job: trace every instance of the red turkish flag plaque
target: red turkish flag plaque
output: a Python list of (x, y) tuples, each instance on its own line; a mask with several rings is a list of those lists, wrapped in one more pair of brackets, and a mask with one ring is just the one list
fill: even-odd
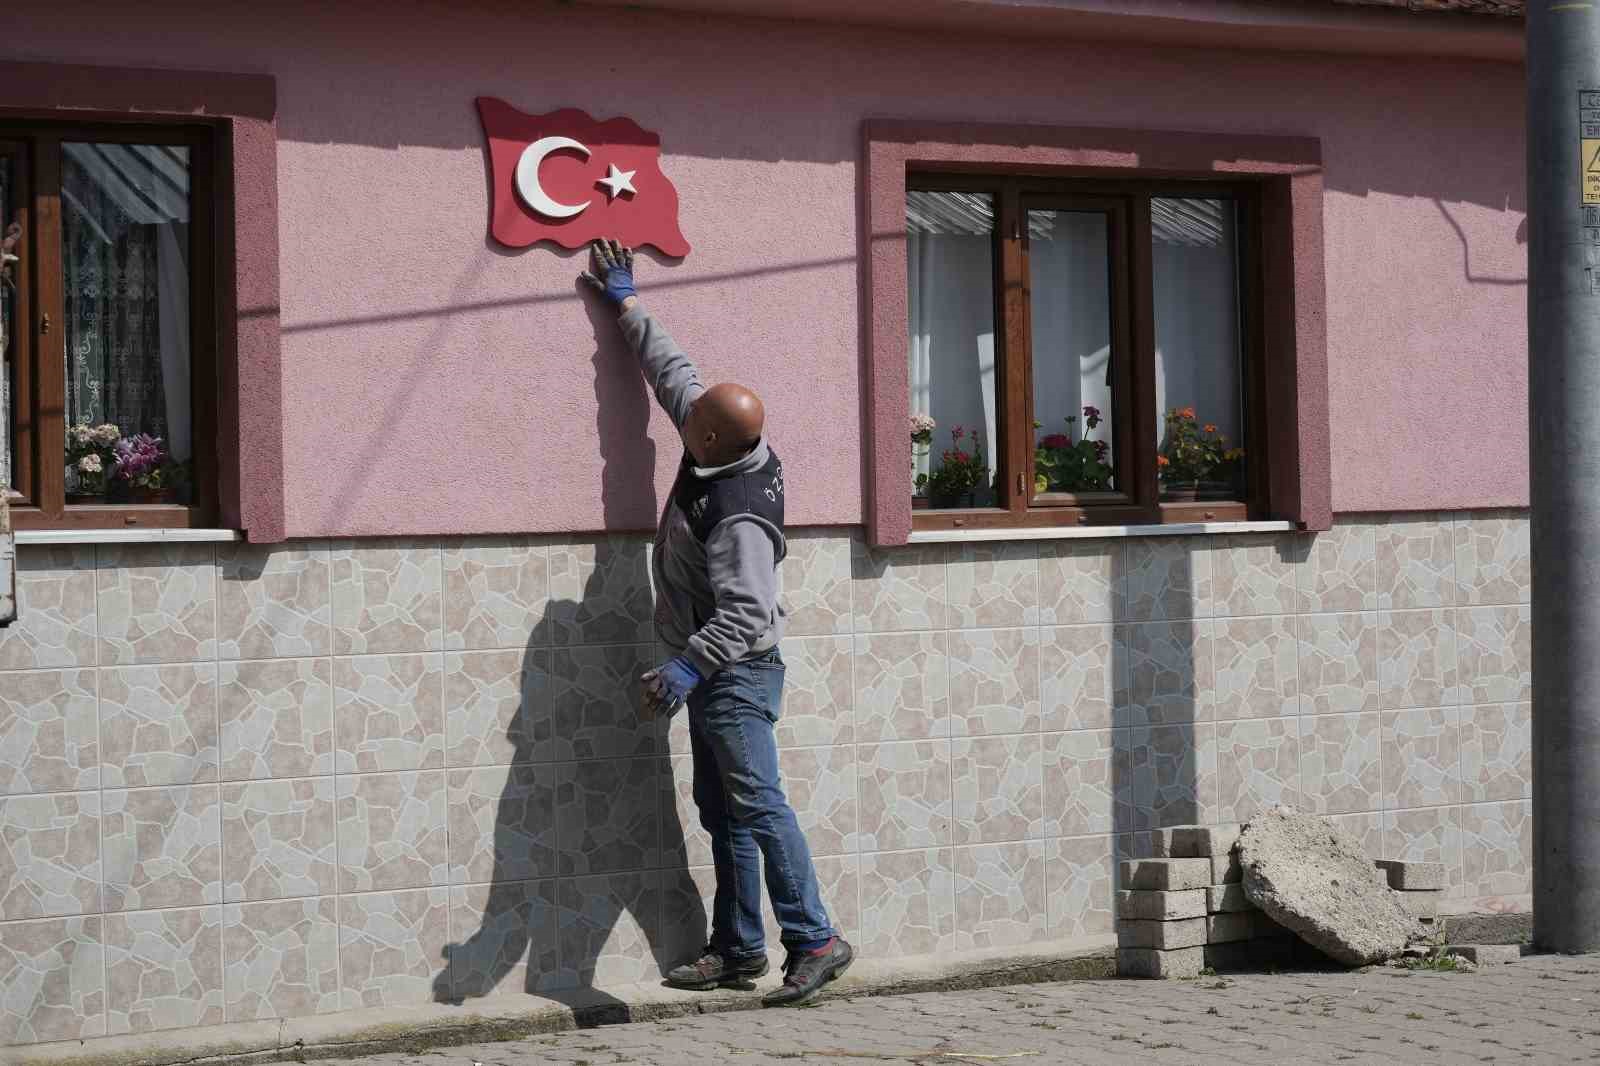
[(498, 99), (480, 96), (476, 102), (489, 147), (492, 184), (491, 235), (502, 245), (522, 248), (547, 239), (567, 249), (580, 249), (596, 238), (609, 237), (631, 247), (652, 246), (670, 257), (685, 257), (691, 248), (679, 229), (677, 191), (660, 169), (660, 136), (623, 117), (599, 122), (581, 110), (569, 108), (538, 115), (527, 114)]

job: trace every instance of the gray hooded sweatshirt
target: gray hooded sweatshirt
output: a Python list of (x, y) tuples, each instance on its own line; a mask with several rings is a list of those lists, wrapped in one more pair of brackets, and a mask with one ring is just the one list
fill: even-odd
[[(734, 514), (715, 525), (702, 545), (670, 493), (653, 543), (652, 566), (656, 599), (655, 623), (660, 639), (708, 678), (724, 666), (763, 654), (780, 642), (786, 617), (781, 605), (778, 566), (787, 553), (783, 530), (758, 514)], [(693, 364), (664, 329), (638, 302), (620, 315), (619, 324), (659, 402), (681, 432), (694, 401), (706, 391)], [(731, 464), (716, 468), (693, 468), (698, 477), (711, 479), (761, 470), (770, 456), (764, 436), (753, 450)]]

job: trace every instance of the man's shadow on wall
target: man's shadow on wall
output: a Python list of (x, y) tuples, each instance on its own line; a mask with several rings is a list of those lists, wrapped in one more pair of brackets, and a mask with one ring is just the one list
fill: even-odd
[[(556, 689), (569, 683), (555, 663), (573, 643), (573, 627), (583, 627), (591, 644), (631, 641), (640, 610), (650, 617), (650, 567), (647, 543), (632, 537), (600, 542), (597, 562), (577, 599), (552, 600), (524, 647), (520, 704), (507, 729), (514, 764), (496, 808), (493, 870), (477, 931), (455, 930), (432, 988), (435, 1001), (453, 1003), (494, 994), (528, 992), (583, 1007), (583, 1025), (627, 1019), (627, 1004), (594, 986), (649, 976), (627, 962), (608, 963), (603, 954), (626, 915), (644, 938), (659, 975), (706, 943), (706, 918), (699, 889), (687, 868), (683, 827), (676, 813), (665, 720), (645, 721), (638, 714), (638, 668), (654, 664), (653, 651), (638, 659), (630, 648), (585, 651), (615, 668), (616, 691), (608, 701), (587, 690), (579, 700), (557, 700)], [(593, 362), (602, 466), (601, 495), (607, 529), (637, 528), (655, 514), (655, 444), (646, 433), (653, 404), (631, 355), (623, 349), (613, 314), (585, 297), (596, 346)], [(550, 752), (567, 761), (562, 772), (550, 763)]]

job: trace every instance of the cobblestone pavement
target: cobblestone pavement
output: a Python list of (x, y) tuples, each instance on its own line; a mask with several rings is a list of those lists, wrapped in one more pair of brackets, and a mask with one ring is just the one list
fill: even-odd
[(928, 1064), (1038, 1064), (1332, 1063), (1560, 1063), (1600, 1061), (1600, 956), (1537, 957), (1468, 974), (1374, 969), (1358, 972), (1228, 976), (1169, 982), (1089, 981), (889, 997), (827, 1000), (800, 1010), (743, 1011), (604, 1027), (515, 1041), (351, 1060), (351, 1066), (516, 1066), (541, 1062), (585, 1066), (730, 1063), (751, 1066), (782, 1062)]

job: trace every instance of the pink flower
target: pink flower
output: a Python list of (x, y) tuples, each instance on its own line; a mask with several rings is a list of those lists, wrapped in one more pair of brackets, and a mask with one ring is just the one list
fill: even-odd
[(147, 434), (138, 435), (118, 440), (114, 448), (116, 460), (116, 476), (129, 481), (148, 475), (158, 468), (166, 458), (166, 452), (161, 439)]
[(964, 426), (959, 424), (952, 429), (952, 440), (959, 441), (965, 434)]
[(1106, 442), (1097, 440), (1092, 442), (1096, 455), (1097, 460), (1104, 460), (1109, 450), (1109, 446)]

